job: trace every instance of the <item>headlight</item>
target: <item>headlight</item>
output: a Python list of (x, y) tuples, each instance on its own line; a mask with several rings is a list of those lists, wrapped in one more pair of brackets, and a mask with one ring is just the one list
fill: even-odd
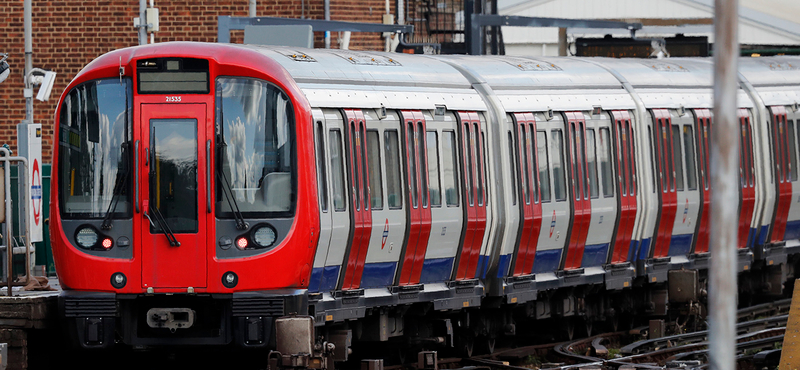
[(91, 227), (85, 226), (78, 230), (76, 234), (76, 241), (78, 245), (84, 248), (89, 249), (95, 246), (98, 239), (98, 235), (96, 231)]
[(253, 233), (253, 241), (261, 247), (269, 247), (275, 242), (276, 238), (276, 233), (274, 229), (270, 226), (260, 226), (255, 229)]

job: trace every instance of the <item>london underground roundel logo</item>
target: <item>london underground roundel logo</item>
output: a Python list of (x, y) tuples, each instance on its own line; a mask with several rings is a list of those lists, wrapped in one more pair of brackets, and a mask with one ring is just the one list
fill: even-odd
[(35, 225), (39, 225), (39, 221), (41, 216), (42, 200), (42, 192), (41, 179), (38, 159), (34, 159), (31, 182), (31, 196), (34, 219)]

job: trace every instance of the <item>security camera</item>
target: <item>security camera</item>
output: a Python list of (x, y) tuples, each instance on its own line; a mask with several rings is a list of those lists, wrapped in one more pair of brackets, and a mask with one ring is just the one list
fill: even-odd
[(46, 71), (40, 86), (36, 99), (42, 101), (48, 101), (51, 94), (51, 91), (54, 84), (56, 73), (51, 71)]
[(0, 83), (4, 82), (10, 74), (10, 67), (6, 61), (5, 61), (7, 58), (7, 54), (1, 54), (0, 55), (2, 55), (2, 59), (0, 59)]

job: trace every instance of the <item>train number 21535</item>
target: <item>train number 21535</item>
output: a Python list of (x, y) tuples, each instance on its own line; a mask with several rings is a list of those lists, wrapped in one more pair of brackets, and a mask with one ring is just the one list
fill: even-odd
[(166, 102), (181, 102), (181, 96), (166, 96)]

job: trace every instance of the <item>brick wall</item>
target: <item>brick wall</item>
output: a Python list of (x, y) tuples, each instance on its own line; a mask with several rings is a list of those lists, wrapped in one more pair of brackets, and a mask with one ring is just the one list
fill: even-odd
[[(58, 72), (49, 103), (34, 100), (34, 121), (43, 124), (43, 162), (50, 163), (53, 145), (53, 116), (58, 98), (68, 83), (85, 65), (98, 56), (112, 50), (138, 44), (138, 35), (132, 24), (132, 19), (138, 16), (139, 2), (135, 0), (94, 1), (74, 0), (33, 0), (33, 66)], [(11, 75), (0, 87), (0, 144), (9, 144), (16, 153), (16, 125), (25, 118), (25, 100), (23, 96), (24, 43), (23, 0), (1, 0), (0, 5), (0, 52), (9, 54), (8, 62), (12, 67)], [(217, 15), (248, 16), (249, 0), (156, 0), (155, 7), (160, 8), (160, 30), (155, 37), (155, 42), (178, 41), (217, 42)], [(385, 0), (331, 0), (331, 20), (380, 23), (385, 9)], [(258, 0), (257, 15), (291, 18), (301, 18), (303, 3), (307, 19), (324, 19), (324, 0)], [(356, 50), (383, 50), (383, 40), (376, 33), (352, 33), (350, 48)], [(243, 31), (233, 31), (231, 37), (233, 43), (242, 43)], [(315, 47), (324, 47), (322, 33), (315, 32)], [(338, 48), (337, 36), (333, 34), (330, 47)], [(394, 13), (394, 1), (390, 1)]]

